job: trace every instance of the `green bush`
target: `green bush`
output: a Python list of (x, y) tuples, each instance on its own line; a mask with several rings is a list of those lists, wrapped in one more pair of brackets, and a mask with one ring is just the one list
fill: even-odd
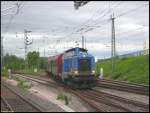
[(59, 93), (57, 96), (57, 100), (61, 100), (65, 101), (65, 104), (68, 105), (69, 103), (70, 100), (71, 102), (71, 97), (67, 98), (69, 97), (63, 94), (64, 93)]

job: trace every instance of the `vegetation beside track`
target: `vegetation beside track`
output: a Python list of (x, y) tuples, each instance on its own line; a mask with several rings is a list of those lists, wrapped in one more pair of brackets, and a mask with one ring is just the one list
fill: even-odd
[(144, 55), (142, 56), (130, 57), (128, 58), (116, 59), (116, 65), (115, 70), (112, 76), (111, 75), (111, 61), (110, 59), (106, 60), (101, 60), (97, 62), (96, 67), (96, 73), (98, 74), (100, 73), (100, 69), (102, 66), (104, 73), (104, 78), (112, 79), (117, 80), (127, 81), (132, 83), (136, 83), (140, 84), (149, 85), (149, 55)]
[(6, 69), (2, 69), (1, 72), (1, 76), (8, 78), (8, 70)]
[[(25, 60), (22, 58), (16, 57), (18, 56), (6, 54), (3, 58), (3, 67), (2, 71), (3, 70), (1, 74), (3, 76), (8, 75), (8, 69), (12, 69), (10, 70), (20, 72), (26, 74), (30, 74), (34, 75), (43, 74), (47, 64), (47, 58), (45, 57), (40, 57), (38, 52), (34, 51), (33, 52), (29, 52), (27, 56), (27, 59)], [(26, 63), (26, 67), (25, 65)]]
[(17, 81), (17, 86), (24, 90), (25, 91), (31, 88), (31, 83), (27, 82), (26, 80), (20, 79), (17, 77), (13, 76), (10, 78), (9, 78), (8, 71), (7, 69), (2, 69), (1, 72), (1, 76), (7, 78), (5, 79), (12, 79), (16, 81)]
[(16, 71), (19, 73), (29, 75), (35, 75), (36, 76), (45, 74), (45, 70), (41, 69), (36, 72), (34, 72), (34, 69), (28, 69), (26, 70), (22, 70)]
[(57, 100), (61, 100), (66, 102), (65, 103), (67, 106), (71, 100), (71, 97), (69, 97), (61, 92), (61, 94), (60, 92), (57, 96)]

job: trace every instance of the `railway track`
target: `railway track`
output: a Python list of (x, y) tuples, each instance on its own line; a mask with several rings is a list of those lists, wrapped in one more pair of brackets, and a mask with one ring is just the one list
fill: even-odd
[(136, 86), (141, 87), (146, 87), (144, 88), (150, 87), (148, 85), (144, 85), (135, 83), (131, 83), (124, 81), (115, 80), (105, 79), (101, 79), (102, 81), (106, 81), (109, 82), (107, 81), (115, 83), (119, 83), (122, 84), (120, 83), (124, 84)]
[(1, 96), (1, 111), (4, 112), (26, 112), (24, 111), (28, 112), (26, 111), (31, 112), (41, 112), (41, 110), (30, 102), (31, 101), (27, 100), (21, 95), (15, 91), (11, 88), (5, 83), (1, 81), (1, 91), (2, 89)]
[[(113, 107), (113, 110), (115, 107), (115, 111), (120, 110), (118, 111), (134, 112), (138, 112), (136, 111), (142, 112), (144, 111), (145, 112), (149, 111), (149, 105), (135, 101), (127, 99), (113, 95), (99, 91), (91, 90), (87, 91), (81, 91), (82, 95), (83, 93), (84, 95), (85, 96), (92, 99), (93, 100), (95, 100), (97, 102), (102, 102), (107, 105), (109, 105)], [(119, 108), (121, 109), (118, 109)]]
[[(107, 88), (114, 89), (122, 91), (124, 91), (132, 93), (140, 94), (145, 95), (149, 95), (149, 86), (148, 85), (146, 86), (147, 85), (142, 85), (134, 83), (130, 83), (123, 81), (114, 80), (104, 79), (98, 79), (97, 82), (98, 80), (97, 85), (98, 87), (102, 87)], [(50, 78), (49, 80), (45, 79), (48, 81), (50, 81)], [(20, 73), (20, 72), (18, 73), (23, 74), (25, 73)]]
[(145, 95), (149, 95), (149, 86), (139, 85), (133, 83), (131, 84), (126, 82), (120, 81), (122, 82), (118, 81), (103, 79), (98, 79), (98, 85), (96, 86), (101, 87), (109, 88), (114, 89), (115, 89), (128, 92), (140, 94)]
[(66, 86), (64, 84), (51, 82), (47, 80), (37, 79), (38, 78), (29, 77), (21, 75), (16, 75), (33, 81), (35, 81), (45, 85), (50, 85), (56, 88), (58, 85), (62, 87), (63, 87), (64, 90), (71, 93), (75, 95), (85, 102), (87, 103), (93, 108), (97, 111), (102, 112), (114, 111), (123, 112), (128, 112), (141, 111), (141, 112), (145, 111), (149, 111), (149, 105), (148, 105), (144, 103), (120, 97), (106, 93), (98, 91), (92, 90), (73, 90)]
[(12, 108), (5, 98), (3, 97), (1, 97), (1, 112), (14, 112)]

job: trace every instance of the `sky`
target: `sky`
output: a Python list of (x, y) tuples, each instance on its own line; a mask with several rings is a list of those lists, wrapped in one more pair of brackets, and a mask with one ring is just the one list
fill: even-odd
[[(20, 57), (24, 58), (25, 54), (24, 51), (24, 29), (28, 30), (33, 32), (27, 34), (29, 38), (29, 42), (33, 40), (33, 44), (28, 46), (28, 52), (36, 50), (40, 52), (40, 56), (49, 56), (53, 55), (58, 54), (70, 48), (78, 46), (82, 48), (82, 36), (86, 39), (85, 44), (90, 54), (94, 55), (96, 59), (100, 59), (107, 58), (111, 56), (111, 15), (114, 14), (115, 20), (115, 29), (116, 47), (116, 51), (117, 55), (124, 54), (140, 50), (143, 50), (145, 40), (149, 40), (149, 1), (91, 1), (77, 10), (74, 7), (74, 2), (72, 1), (17, 1), (2, 1), (1, 4), (1, 40), (3, 36), (4, 55), (7, 53), (16, 55)], [(16, 3), (20, 4), (18, 11)]]

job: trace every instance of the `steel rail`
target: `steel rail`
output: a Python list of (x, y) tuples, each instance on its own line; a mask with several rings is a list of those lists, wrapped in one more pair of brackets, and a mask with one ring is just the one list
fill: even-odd
[(119, 90), (124, 91), (135, 93), (146, 95), (149, 95), (149, 86), (142, 87), (142, 86), (135, 85), (125, 84), (127, 83), (123, 84), (125, 83), (115, 82), (117, 81), (113, 82), (115, 81), (105, 80), (98, 80), (98, 85), (96, 86), (109, 88), (113, 89), (111, 88)]
[(46, 85), (50, 85), (56, 88), (57, 87), (59, 86), (55, 86), (59, 84), (62, 88), (63, 87), (64, 90), (69, 92), (77, 96), (85, 102), (87, 103), (95, 109), (97, 110), (95, 111), (105, 112), (105, 111), (101, 109), (93, 102), (92, 102), (88, 99), (84, 97), (78, 93), (74, 91), (68, 87), (62, 84), (58, 83), (53, 83), (46, 80), (38, 79), (33, 77), (29, 77), (18, 74), (13, 76), (19, 76), (33, 81)]
[(88, 92), (83, 92), (85, 93), (82, 92), (84, 96), (88, 98), (97, 102), (99, 102), (109, 106), (114, 107), (118, 109), (118, 108), (126, 112), (133, 112), (133, 111), (121, 105), (117, 104), (114, 102), (110, 100), (106, 97), (99, 96)]
[(124, 81), (115, 80), (103, 79), (99, 79), (100, 83), (102, 81), (103, 82), (112, 83), (121, 84), (119, 85), (124, 85), (133, 86), (141, 88), (147, 88), (145, 89), (149, 88), (149, 85), (143, 85), (135, 83), (131, 83)]
[(37, 111), (42, 112), (42, 110), (38, 107), (34, 105), (33, 104), (33, 103), (26, 99), (21, 95), (17, 93), (17, 92), (12, 89), (7, 85), (3, 82), (1, 85), (2, 85), (14, 94), (19, 97), (27, 103), (37, 110)]
[[(6, 106), (9, 110), (9, 112), (14, 112), (14, 111), (11, 106), (4, 97), (1, 96), (1, 100), (5, 103), (3, 104), (6, 104)], [(2, 110), (2, 112), (3, 112), (3, 111)]]
[[(65, 89), (66, 91), (71, 93), (77, 96), (85, 102), (86, 102), (91, 106), (97, 110), (95, 111), (99, 111), (104, 112), (107, 110), (102, 109), (92, 101), (95, 100), (96, 102), (96, 98), (101, 98), (100, 97), (100, 95), (104, 95), (104, 94), (111, 97), (108, 98), (116, 99), (118, 101), (124, 102), (123, 101), (127, 103), (127, 102), (131, 104), (135, 105), (139, 107), (148, 108), (146, 104), (140, 102), (127, 99), (117, 96), (112, 95), (107, 93), (95, 91), (94, 90), (93, 94), (99, 95), (99, 97), (97, 95), (95, 98), (91, 96), (85, 95), (84, 95), (81, 93), (77, 91), (72, 90), (72, 89), (67, 86), (63, 85), (65, 84), (57, 83), (53, 83), (48, 80), (44, 80), (32, 77), (22, 76), (24, 75), (18, 75), (17, 73), (17, 75), (22, 77), (28, 79), (41, 83), (45, 85), (52, 85), (54, 87), (59, 87), (55, 85), (57, 85), (60, 84), (58, 85), (62, 87), (63, 87), (64, 91)], [(111, 104), (107, 102), (105, 102), (105, 104), (110, 105), (112, 105), (116, 107), (121, 108), (125, 111), (133, 111), (122, 106), (120, 106), (116, 104), (114, 105), (112, 102)], [(109, 102), (109, 99), (108, 100)]]
[(103, 91), (92, 90), (92, 94), (93, 93), (97, 95), (101, 96), (105, 95), (107, 97), (120, 101), (132, 104), (136, 106), (141, 107), (147, 109), (149, 108), (149, 105), (145, 103), (134, 100), (128, 99), (118, 96), (108, 93), (102, 92)]

